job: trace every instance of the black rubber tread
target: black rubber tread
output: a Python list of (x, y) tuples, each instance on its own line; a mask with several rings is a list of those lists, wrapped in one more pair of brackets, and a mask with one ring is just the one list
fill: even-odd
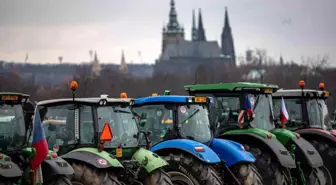
[(157, 169), (149, 174), (149, 175), (145, 180), (144, 185), (173, 185), (173, 183), (169, 175), (162, 169)]
[(122, 183), (117, 179), (116, 175), (111, 172), (107, 170), (102, 170), (94, 168), (83, 163), (71, 163), (72, 166), (75, 172), (73, 176), (71, 176), (71, 182), (78, 182), (83, 184), (84, 185), (122, 185)]
[(43, 183), (43, 184), (50, 185), (72, 185), (72, 184), (69, 177), (65, 176), (58, 176), (50, 182)]
[(166, 156), (161, 156), (170, 164), (166, 166), (165, 166), (164, 170), (167, 172), (173, 171), (177, 171), (182, 173), (189, 177), (193, 182), (196, 185), (222, 185), (223, 183), (222, 179), (220, 177), (216, 171), (213, 167), (207, 164), (202, 163), (200, 160), (191, 155), (186, 153), (182, 153), (176, 154), (170, 153), (170, 154)]
[[(263, 185), (263, 181), (261, 176), (257, 170), (257, 169), (253, 164), (245, 163), (240, 163), (231, 167), (231, 169), (236, 178), (244, 185)], [(232, 184), (234, 183), (230, 183), (224, 182), (224, 184)]]
[(331, 185), (332, 183), (332, 178), (328, 170), (323, 166), (321, 167), (312, 169), (310, 174), (307, 178), (306, 176), (307, 185)]
[[(322, 158), (325, 166), (329, 171), (332, 177), (336, 177), (336, 160), (334, 160), (336, 156), (336, 148), (332, 147), (328, 144), (322, 141), (319, 142), (315, 140), (308, 140), (315, 148), (318, 151)], [(335, 180), (331, 183), (334, 185), (336, 185), (336, 180)]]
[(289, 183), (288, 177), (280, 163), (272, 158), (272, 154), (271, 153), (267, 151), (263, 151), (255, 146), (249, 146), (245, 145), (248, 151), (252, 153), (255, 157), (256, 159), (255, 163), (254, 163), (258, 171), (261, 176), (264, 183), (264, 184), (271, 185), (285, 185), (289, 184), (288, 181)]

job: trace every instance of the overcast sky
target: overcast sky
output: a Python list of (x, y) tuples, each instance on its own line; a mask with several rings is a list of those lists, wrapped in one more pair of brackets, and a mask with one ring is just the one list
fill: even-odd
[[(104, 63), (119, 63), (123, 48), (127, 62), (141, 63), (141, 59), (144, 63), (154, 63), (161, 50), (161, 36), (162, 26), (168, 22), (168, 17), (170, 0), (21, 0), (0, 0), (0, 60), (24, 61), (26, 53), (30, 54), (27, 62), (42, 63), (58, 62), (58, 56), (63, 56), (65, 62), (90, 61), (89, 49), (96, 50), (100, 61)], [(335, 13), (336, 1), (331, 0), (186, 0), (175, 0), (179, 22), (185, 26), (186, 39), (190, 39), (192, 9), (202, 8), (203, 20), (208, 40), (219, 40), (224, 20), (224, 8), (228, 7), (231, 26), (233, 33), (236, 51), (238, 56), (244, 53), (246, 49), (262, 48), (267, 50), (270, 56), (278, 58), (282, 54), (285, 60), (301, 61), (301, 57), (329, 55), (331, 62), (336, 65), (336, 17)]]

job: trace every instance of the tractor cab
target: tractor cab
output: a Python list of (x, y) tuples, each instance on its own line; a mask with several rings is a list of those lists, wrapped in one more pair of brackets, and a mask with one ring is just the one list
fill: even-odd
[(140, 118), (139, 124), (143, 129), (151, 132), (150, 139), (153, 144), (172, 139), (182, 138), (195, 140), (202, 143), (207, 143), (211, 141), (212, 135), (210, 129), (210, 124), (208, 115), (207, 104), (209, 100), (205, 97), (182, 96), (168, 95), (164, 95), (160, 96), (153, 96), (136, 99), (135, 103), (133, 106), (133, 111), (136, 116)]
[(130, 109), (130, 105), (133, 101), (133, 100), (125, 98), (120, 99), (110, 98), (106, 95), (101, 95), (101, 97), (95, 98), (76, 98), (58, 99), (42, 101), (37, 104), (38, 108), (49, 145), (49, 149), (53, 150), (59, 153), (64, 154), (74, 149), (79, 148), (93, 146), (97, 146), (100, 151), (104, 150), (116, 154), (116, 149), (120, 147), (125, 148), (132, 148), (138, 146), (137, 136), (138, 132), (137, 126), (133, 115)]
[(331, 131), (334, 126), (334, 122), (331, 120), (326, 103), (326, 99), (330, 96), (329, 92), (324, 90), (324, 85), (322, 82), (319, 86), (319, 90), (311, 89), (304, 89), (304, 82), (301, 80), (300, 85), (301, 89), (281, 89), (274, 93), (273, 92), (273, 96), (274, 112), (280, 112), (281, 107), (283, 98), (287, 110), (289, 119), (287, 125), (288, 129), (295, 130), (305, 128), (310, 128), (326, 130)]
[(29, 95), (18, 93), (11, 93), (1, 92), (0, 95), (0, 148), (1, 152), (11, 151), (23, 148), (27, 142), (28, 129), (30, 126), (31, 121), (32, 113), (34, 109), (30, 102), (28, 102)]
[(274, 127), (272, 123), (273, 123), (272, 96), (271, 98), (272, 92), (277, 90), (279, 86), (244, 82), (240, 82), (236, 83), (204, 84), (196, 85), (188, 85), (184, 87), (190, 95), (205, 96), (210, 97), (210, 102), (209, 107), (211, 115), (211, 122), (216, 125), (218, 134), (220, 134), (226, 131), (235, 129), (252, 127), (255, 128), (261, 128), (265, 130), (269, 130)]

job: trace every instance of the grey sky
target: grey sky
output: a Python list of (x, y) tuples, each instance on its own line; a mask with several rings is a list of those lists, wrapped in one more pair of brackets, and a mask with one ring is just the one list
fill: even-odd
[[(103, 63), (120, 62), (121, 49), (125, 49), (126, 61), (142, 62), (137, 51), (141, 51), (143, 62), (152, 63), (158, 56), (161, 49), (161, 33), (163, 24), (168, 21), (169, 0), (98, 0), (0, 0), (0, 59), (23, 61), (26, 53), (29, 53), (29, 62), (57, 62), (58, 56), (63, 56), (64, 60), (74, 62), (89, 61), (89, 49), (97, 50), (99, 58)], [(300, 62), (302, 56), (313, 56), (328, 54), (332, 63), (336, 66), (336, 22), (334, 10), (336, 6), (336, 0), (225, 0), (175, 0), (179, 21), (185, 26), (186, 36), (190, 40), (191, 18), (192, 9), (202, 8), (203, 20), (208, 40), (219, 40), (223, 24), (224, 14), (224, 6), (228, 7), (231, 24), (236, 47), (237, 55), (244, 54), (245, 49), (264, 48), (270, 56), (278, 58), (281, 53), (285, 60), (294, 60)]]

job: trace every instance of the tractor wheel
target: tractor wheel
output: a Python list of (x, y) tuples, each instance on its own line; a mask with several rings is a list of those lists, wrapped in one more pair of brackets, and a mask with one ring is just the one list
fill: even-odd
[(94, 168), (91, 167), (86, 164), (80, 163), (72, 163), (72, 166), (74, 170), (74, 174), (71, 179), (71, 183), (75, 185), (121, 185), (122, 183), (117, 179), (116, 175), (111, 172), (109, 172), (105, 170), (101, 170)]
[(256, 159), (255, 164), (263, 180), (264, 184), (271, 185), (285, 185), (289, 184), (290, 179), (289, 181), (287, 174), (284, 172), (289, 170), (284, 170), (280, 163), (272, 158), (272, 154), (267, 151), (263, 151), (260, 149), (254, 146), (250, 146), (244, 145), (247, 149), (250, 152), (254, 155)]
[[(329, 171), (332, 177), (336, 177), (336, 161), (334, 160), (336, 155), (336, 148), (331, 146), (324, 142), (319, 142), (315, 140), (310, 140), (312, 141), (309, 141), (315, 148), (318, 151), (322, 158), (325, 166)], [(336, 179), (334, 182), (333, 180), (333, 185), (336, 185)]]
[(327, 168), (324, 166), (321, 167), (312, 169), (308, 177), (306, 177), (307, 185), (332, 185), (332, 177), (329, 172)]
[(244, 185), (262, 185), (263, 183), (262, 177), (261, 176), (254, 165), (246, 163), (242, 163), (240, 164), (235, 165), (231, 167), (230, 167), (232, 172), (239, 181)]
[(175, 154), (171, 153), (166, 156), (162, 156), (169, 164), (164, 169), (171, 177), (173, 184), (180, 185), (222, 185), (223, 182), (218, 174), (215, 169), (211, 166), (202, 162), (189, 154), (183, 153)]
[(161, 169), (159, 169), (150, 173), (148, 177), (145, 180), (144, 185), (173, 185), (171, 178), (168, 174)]
[(57, 177), (53, 180), (51, 182), (47, 182), (44, 184), (51, 185), (72, 185), (71, 181), (70, 181), (69, 177), (63, 176), (59, 176)]

